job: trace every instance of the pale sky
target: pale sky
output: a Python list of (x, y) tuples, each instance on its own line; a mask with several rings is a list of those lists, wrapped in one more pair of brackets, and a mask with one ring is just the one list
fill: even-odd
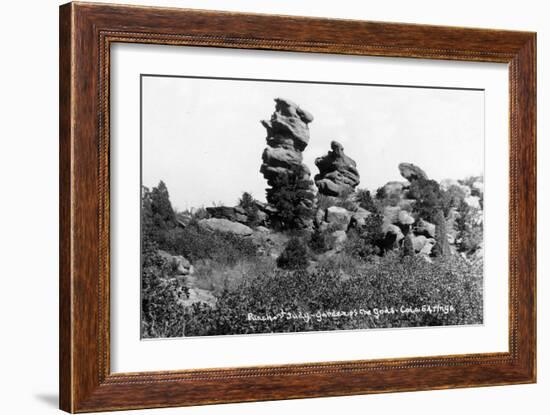
[(438, 181), (445, 178), (459, 179), (483, 173), (484, 119), (484, 91), (353, 85), (338, 85), (253, 81), (156, 77), (146, 76), (142, 78), (142, 178), (144, 186), (153, 187), (162, 179), (167, 185), (172, 203), (179, 210), (216, 204), (235, 205), (243, 191), (248, 191), (257, 199), (265, 201), (266, 181), (259, 172), (262, 152), (266, 145), (266, 132), (260, 123), (260, 119), (269, 119), (274, 109), (274, 97), (290, 99), (313, 114), (315, 119), (310, 125), (310, 143), (302, 155), (313, 176), (319, 172), (314, 163), (315, 158), (328, 153), (331, 140), (338, 140), (344, 147), (345, 153), (356, 161), (361, 177), (360, 187), (375, 190), (389, 181), (402, 180), (397, 167), (400, 162), (411, 162), (425, 170), (429, 177)]

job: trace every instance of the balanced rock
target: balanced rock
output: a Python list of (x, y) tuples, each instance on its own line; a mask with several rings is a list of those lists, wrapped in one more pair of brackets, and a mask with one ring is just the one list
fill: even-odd
[(319, 168), (319, 173), (315, 177), (315, 181), (320, 193), (330, 196), (343, 196), (353, 191), (360, 181), (359, 173), (356, 167), (356, 162), (345, 154), (343, 146), (336, 141), (331, 141), (331, 150), (324, 156), (320, 157), (315, 160), (315, 165)]
[(429, 179), (428, 178), (427, 174), (419, 167), (411, 163), (400, 163), (398, 167), (401, 175), (403, 177), (410, 182), (421, 179), (425, 180)]

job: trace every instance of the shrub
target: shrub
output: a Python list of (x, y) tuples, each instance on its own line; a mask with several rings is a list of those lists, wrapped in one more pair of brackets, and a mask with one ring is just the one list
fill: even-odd
[[(215, 307), (196, 304), (187, 310), (185, 330), (188, 336), (204, 335), (240, 334), (324, 330), (432, 326), (464, 324), (478, 324), (483, 322), (481, 268), (458, 256), (454, 256), (428, 264), (421, 256), (400, 258), (397, 253), (389, 253), (375, 264), (365, 264), (360, 274), (343, 279), (334, 270), (320, 267), (312, 272), (279, 270), (272, 273), (262, 273), (250, 279), (245, 279), (233, 290), (225, 290), (219, 297)], [(400, 313), (364, 316), (353, 318), (325, 318), (318, 321), (315, 317), (316, 313), (333, 310), (350, 311), (361, 309), (368, 310), (391, 308), (398, 310), (402, 307), (421, 307), (425, 305), (434, 306), (452, 305), (456, 311), (447, 313)], [(297, 314), (311, 313), (312, 319), (289, 319), (285, 317), (261, 321), (247, 319), (248, 314), (275, 316), (282, 312)]]
[(308, 245), (311, 250), (316, 254), (320, 254), (330, 250), (334, 248), (334, 236), (331, 234), (336, 230), (334, 226), (329, 225), (321, 229), (320, 228), (316, 228), (309, 238)]
[(385, 234), (382, 232), (383, 216), (379, 214), (372, 214), (367, 217), (365, 221), (365, 225), (359, 229), (351, 229), (348, 233), (348, 237), (344, 245), (344, 251), (349, 255), (353, 257), (363, 259), (363, 260), (368, 259), (374, 255), (378, 255), (382, 253), (382, 247)]
[(403, 256), (414, 256), (415, 253), (413, 244), (412, 239), (410, 234), (407, 234), (404, 239), (402, 251)]
[(234, 265), (238, 260), (256, 255), (256, 248), (252, 241), (233, 234), (216, 231), (212, 231), (201, 228), (196, 222), (191, 222), (185, 229), (177, 228), (173, 230), (169, 233), (165, 242), (165, 249), (173, 254), (182, 255), (192, 262), (205, 259), (215, 260), (226, 265)]
[(305, 269), (309, 264), (309, 256), (307, 246), (301, 238), (292, 237), (288, 242), (280, 256), (277, 259), (277, 266), (280, 268), (290, 270)]
[(373, 199), (369, 190), (365, 189), (358, 189), (356, 192), (355, 198), (360, 207), (370, 212), (375, 213), (378, 211), (377, 207)]
[(463, 201), (462, 201), (457, 210), (458, 216), (455, 221), (455, 225), (457, 233), (456, 244), (458, 251), (470, 255), (474, 253), (481, 248), (483, 241), (483, 225), (481, 221), (476, 219), (478, 212)]
[(247, 220), (247, 224), (251, 226), (257, 226), (259, 223), (259, 214), (258, 216), (259, 209), (257, 205), (255, 200), (251, 194), (247, 192), (244, 192), (239, 200), (238, 205), (246, 212)]
[(425, 179), (417, 179), (412, 181), (408, 193), (408, 197), (416, 200), (413, 211), (417, 218), (422, 218), (430, 222), (434, 223), (438, 212), (444, 208), (443, 203), (443, 195), (437, 182), (433, 180)]
[(173, 277), (174, 270), (172, 265), (158, 254), (156, 243), (144, 239), (142, 247), (142, 268), (141, 291), (141, 334), (143, 338), (176, 337), (184, 335), (182, 325), (185, 315), (181, 301), (188, 297), (188, 289)]

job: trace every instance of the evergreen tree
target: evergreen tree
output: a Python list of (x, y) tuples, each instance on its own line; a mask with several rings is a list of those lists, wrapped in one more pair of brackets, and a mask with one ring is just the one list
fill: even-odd
[(417, 218), (421, 218), (433, 223), (435, 222), (438, 214), (444, 207), (443, 195), (437, 182), (433, 180), (425, 179), (417, 179), (412, 181), (408, 193), (408, 197), (416, 200), (413, 210)]
[(151, 192), (151, 209), (153, 218), (153, 222), (156, 227), (164, 230), (175, 227), (176, 223), (176, 217), (170, 201), (168, 190), (164, 182), (160, 181), (157, 187), (153, 188)]
[(303, 269), (307, 268), (309, 261), (309, 256), (307, 246), (300, 238), (294, 237), (289, 240), (289, 241), (281, 254), (277, 259), (277, 266), (284, 269), (292, 270)]
[(315, 196), (311, 189), (313, 182), (307, 178), (303, 166), (294, 166), (291, 173), (276, 179), (271, 188), (267, 189), (266, 196), (267, 200), (272, 206), (276, 208), (276, 212), (272, 215), (271, 220), (281, 229), (291, 230), (292, 229), (301, 229), (311, 222), (314, 215), (314, 202)]

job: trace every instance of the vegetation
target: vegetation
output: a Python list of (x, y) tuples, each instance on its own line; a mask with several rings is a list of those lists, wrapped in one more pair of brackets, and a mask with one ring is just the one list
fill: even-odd
[[(169, 337), (391, 327), (408, 327), (482, 323), (482, 263), (473, 257), (481, 248), (483, 231), (480, 210), (467, 204), (456, 187), (443, 191), (435, 181), (419, 179), (412, 182), (405, 196), (415, 200), (411, 210), (415, 220), (421, 218), (435, 225), (435, 242), (431, 257), (415, 253), (410, 225), (399, 225), (405, 237), (398, 245), (385, 231), (384, 207), (400, 205), (399, 195), (386, 195), (382, 187), (373, 198), (367, 189), (339, 197), (318, 196), (317, 207), (312, 199), (311, 182), (297, 173), (268, 191), (268, 201), (277, 210), (270, 218), (269, 230), (257, 228), (252, 236), (240, 236), (234, 233), (208, 230), (200, 222), (210, 215), (204, 208), (176, 213), (170, 202), (168, 190), (163, 182), (151, 190), (142, 188), (142, 337)], [(312, 229), (304, 228), (304, 223), (313, 219), (314, 207), (322, 210), (335, 205), (355, 212), (360, 207), (371, 212), (363, 221), (354, 221), (336, 247), (335, 224), (319, 223)], [(253, 228), (264, 222), (259, 206), (250, 193), (244, 192), (238, 204), (247, 217), (246, 223)], [(165, 258), (169, 256), (186, 258), (193, 266), (193, 275), (178, 275), (177, 263)], [(448, 240), (448, 230), (453, 225), (456, 235), (452, 250)], [(195, 300), (200, 289), (209, 294), (200, 301)]]
[[(361, 274), (342, 278), (338, 269), (322, 268), (311, 271), (276, 271), (272, 274), (260, 274), (244, 280), (233, 290), (227, 290), (222, 293), (214, 307), (203, 304), (196, 304), (187, 312), (185, 320), (186, 336), (203, 335), (238, 334), (388, 327), (404, 327), (473, 324), (482, 322), (482, 281), (473, 265), (460, 257), (454, 257), (431, 264), (419, 257), (407, 257), (400, 259), (391, 253), (376, 263), (365, 264)], [(455, 311), (433, 311), (444, 305), (452, 305)], [(432, 312), (413, 312), (424, 307), (431, 306)], [(332, 311), (346, 312), (351, 315), (338, 317)], [(273, 319), (254, 319), (269, 316)]]
[(369, 190), (365, 189), (357, 189), (355, 199), (360, 207), (370, 212), (375, 213), (379, 211), (373, 199)]
[(314, 212), (314, 203), (315, 195), (311, 190), (313, 183), (312, 181), (303, 179), (304, 173), (302, 166), (293, 166), (291, 174), (286, 175), (281, 178), (276, 179), (276, 182), (272, 188), (267, 189), (266, 196), (267, 200), (276, 209), (276, 213), (272, 214), (271, 220), (275, 227), (281, 230), (290, 230), (303, 228), (305, 224), (313, 218)]
[(239, 199), (238, 206), (242, 208), (246, 212), (247, 218), (247, 224), (250, 226), (257, 226), (260, 222), (258, 205), (257, 205), (255, 200), (251, 194), (247, 192), (243, 192), (241, 198)]
[(350, 231), (344, 249), (347, 254), (351, 257), (366, 260), (375, 255), (379, 255), (383, 253), (385, 236), (382, 230), (383, 218), (381, 214), (373, 214), (366, 218), (364, 226), (358, 229), (354, 229)]
[(305, 269), (309, 263), (309, 255), (307, 246), (301, 238), (293, 237), (289, 241), (281, 254), (277, 259), (277, 266), (280, 268), (290, 270), (296, 270)]
[(141, 323), (141, 330), (142, 336), (147, 338), (170, 337), (184, 336), (184, 330), (181, 324), (185, 314), (180, 302), (188, 297), (188, 290), (186, 286), (173, 278), (174, 270), (172, 265), (159, 255), (156, 243), (145, 237), (142, 242), (142, 277), (141, 282), (142, 286), (141, 307), (142, 316)]
[(412, 182), (409, 189), (408, 197), (415, 200), (413, 212), (417, 218), (422, 218), (430, 222), (435, 222), (438, 213), (444, 209), (444, 200), (442, 191), (440, 189), (439, 185), (436, 181), (427, 179), (417, 179)]

